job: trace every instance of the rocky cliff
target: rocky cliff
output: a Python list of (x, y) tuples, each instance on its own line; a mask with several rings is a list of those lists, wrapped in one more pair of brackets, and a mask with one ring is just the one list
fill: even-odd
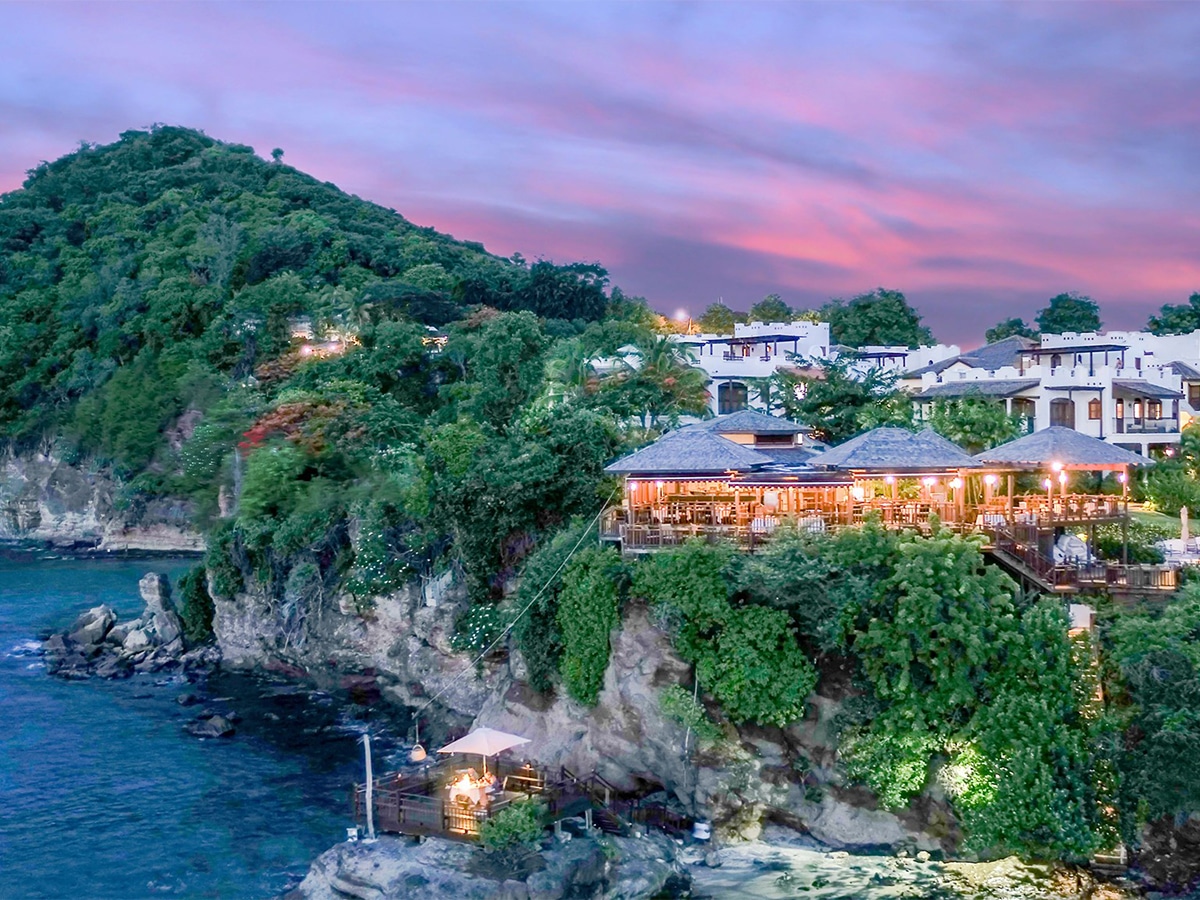
[(180, 500), (157, 500), (130, 508), (118, 508), (121, 483), (106, 472), (67, 463), (51, 453), (9, 454), (0, 459), (0, 539), (44, 542), (67, 549), (109, 551), (196, 552), (204, 550), (203, 538), (190, 527), (190, 505)]
[(621, 791), (662, 791), (681, 812), (713, 821), (722, 838), (756, 839), (766, 822), (777, 821), (806, 831), (831, 847), (952, 850), (958, 836), (945, 806), (930, 799), (901, 816), (874, 808), (869, 794), (842, 786), (835, 762), (836, 743), (831, 724), (839, 706), (828, 698), (814, 697), (807, 719), (786, 730), (736, 729), (726, 723), (723, 739), (685, 753), (685, 728), (662, 713), (658, 696), (664, 686), (691, 683), (690, 668), (675, 653), (643, 604), (630, 604), (620, 629), (613, 632), (611, 660), (597, 706), (588, 709), (563, 696), (546, 697), (529, 688), (519, 654), (473, 667), (469, 656), (453, 651), (449, 637), (467, 601), (462, 586), (445, 577), (377, 598), (374, 607), (362, 614), (346, 599), (324, 598), (309, 605), (301, 616), (297, 600), (275, 599), (255, 590), (217, 603), (214, 625), (226, 665), (290, 670), (330, 687), (373, 688), (390, 701), (421, 709), (434, 697), (437, 703), (420, 713), (423, 724), (487, 725), (527, 736), (527, 756), (549, 767), (566, 766), (581, 774), (595, 770)]

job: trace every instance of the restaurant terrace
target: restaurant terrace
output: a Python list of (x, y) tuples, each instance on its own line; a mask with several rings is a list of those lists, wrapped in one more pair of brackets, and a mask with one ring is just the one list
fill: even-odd
[[(1098, 525), (1119, 525), (1128, 537), (1130, 472), (1153, 461), (1070, 429), (1052, 427), (974, 456), (931, 430), (873, 429), (829, 450), (817, 447), (803, 426), (758, 413), (745, 412), (674, 430), (650, 445), (611, 464), (605, 471), (626, 478), (621, 503), (602, 517), (601, 540), (618, 544), (624, 554), (638, 554), (681, 544), (688, 539), (729, 540), (750, 552), (786, 528), (815, 533), (859, 523), (871, 515), (889, 527), (929, 530), (932, 516), (952, 529), (986, 534), (988, 555), (1028, 588), (1064, 593), (1099, 590), (1117, 593), (1173, 591), (1179, 582), (1174, 566), (1130, 565), (1126, 553), (1121, 560), (1101, 560), (1094, 551)], [(1106, 492), (1084, 493), (1071, 490), (1088, 482), (1080, 473), (1100, 474)]]

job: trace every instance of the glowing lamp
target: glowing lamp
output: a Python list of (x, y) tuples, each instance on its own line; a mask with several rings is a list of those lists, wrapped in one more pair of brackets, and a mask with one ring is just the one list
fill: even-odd
[(995, 474), (986, 474), (983, 480), (989, 487), (993, 486), (997, 483), (998, 479)]
[(887, 475), (884, 479), (885, 483), (890, 485), (895, 483), (895, 476), (891, 475)]
[(1047, 478), (1043, 481), (1043, 487), (1049, 491), (1052, 487), (1053, 483), (1051, 479)]
[(657, 489), (661, 490), (664, 486), (664, 482), (661, 480), (656, 480), (655, 485)]
[(932, 477), (927, 477), (922, 480), (922, 482), (927, 488), (931, 488), (937, 484), (937, 479)]
[(865, 491), (863, 487), (859, 486), (855, 486), (850, 490), (854, 500), (861, 502), (865, 499)]
[(763, 496), (763, 505), (769, 508), (776, 508), (779, 504), (779, 496), (778, 492), (772, 491), (766, 491)]
[(1056, 461), (1052, 463), (1051, 468), (1055, 473), (1060, 472), (1063, 468), (1063, 464)]
[(1124, 473), (1120, 473), (1118, 476), (1118, 481), (1123, 484), (1127, 482), (1127, 475)]
[(1067, 474), (1064, 470), (1058, 474), (1058, 479), (1061, 484), (1065, 485), (1067, 481)]
[(960, 489), (963, 485), (962, 478), (955, 478), (950, 482), (950, 486), (955, 489)]

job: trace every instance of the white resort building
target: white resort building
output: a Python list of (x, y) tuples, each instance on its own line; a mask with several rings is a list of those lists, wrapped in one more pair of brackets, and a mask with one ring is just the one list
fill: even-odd
[(1003, 401), (1008, 411), (1024, 419), (1026, 433), (1054, 426), (1067, 427), (1142, 455), (1173, 452), (1183, 428), (1200, 414), (1200, 334), (1160, 336), (1139, 332), (1044, 335), (1039, 343), (1015, 337), (906, 373), (901, 383), (913, 392), (920, 416), (927, 415), (934, 400), (980, 396)]
[(707, 374), (712, 415), (725, 415), (747, 409), (767, 411), (755, 385), (782, 369), (804, 369), (826, 360), (849, 357), (852, 369), (863, 372), (874, 368), (902, 372), (958, 356), (961, 352), (957, 344), (915, 348), (892, 346), (849, 348), (832, 344), (829, 324), (824, 322), (794, 321), (786, 322), (735, 324), (733, 335), (704, 333), (679, 335), (674, 339), (687, 349), (695, 365)]

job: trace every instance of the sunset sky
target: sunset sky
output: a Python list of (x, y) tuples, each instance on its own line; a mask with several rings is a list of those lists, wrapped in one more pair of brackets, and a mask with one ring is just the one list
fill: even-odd
[(481, 240), (495, 253), (604, 262), (616, 283), (665, 311), (699, 311), (718, 297), (741, 309), (773, 290), (798, 307), (883, 286), (903, 290), (941, 339), (977, 344), (985, 327), (1012, 314), (1029, 318), (1053, 294), (1074, 289), (1094, 296), (1109, 327), (1139, 327), (1163, 302), (1184, 302), (1200, 281), (1200, 6), (1188, 3), (988, 4), (659, 3), (531, 4), (0, 4), (0, 192), (20, 187), (24, 171), (86, 142), (111, 142), (124, 130), (161, 122), (196, 127), (219, 139), (251, 144), (263, 156), (281, 146), (287, 163), (459, 238)]

